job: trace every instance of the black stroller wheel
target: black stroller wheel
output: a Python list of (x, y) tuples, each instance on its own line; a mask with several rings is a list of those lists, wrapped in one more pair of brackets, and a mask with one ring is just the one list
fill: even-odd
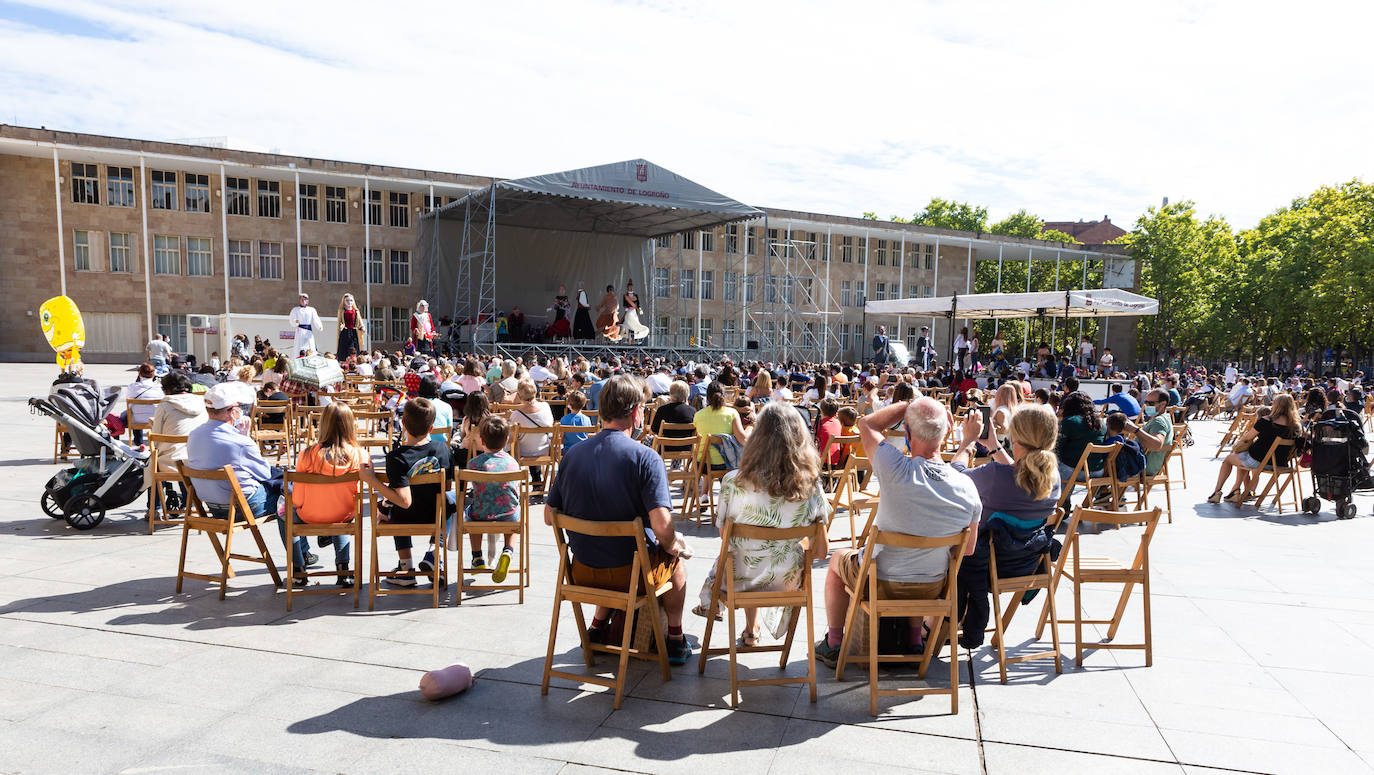
[(1317, 514), (1320, 510), (1320, 499), (1314, 496), (1309, 496), (1304, 498), (1302, 504), (1303, 511), (1310, 514)]
[(44, 513), (50, 517), (56, 519), (61, 519), (65, 518), (65, 514), (55, 495), (49, 491), (45, 491), (40, 499), (40, 505)]
[(1351, 519), (1356, 515), (1357, 509), (1354, 503), (1342, 503), (1337, 506), (1337, 514), (1339, 519)]
[(105, 508), (101, 500), (93, 495), (85, 495), (72, 498), (66, 505), (66, 521), (72, 527), (79, 530), (88, 530), (97, 526), (105, 518)]

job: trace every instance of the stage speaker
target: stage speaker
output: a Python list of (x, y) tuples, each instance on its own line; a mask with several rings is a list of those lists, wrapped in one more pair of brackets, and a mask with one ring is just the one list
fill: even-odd
[(748, 340), (746, 343), (746, 350), (759, 350), (759, 342), (756, 340)]

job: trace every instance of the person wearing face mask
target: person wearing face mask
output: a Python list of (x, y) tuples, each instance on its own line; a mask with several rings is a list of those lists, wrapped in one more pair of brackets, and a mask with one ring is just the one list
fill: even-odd
[(1169, 403), (1168, 393), (1161, 389), (1153, 389), (1147, 395), (1144, 402), (1143, 410), (1147, 420), (1143, 426), (1137, 425), (1129, 419), (1126, 422), (1126, 429), (1135, 433), (1135, 437), (1146, 455), (1145, 477), (1155, 476), (1163, 466), (1174, 441), (1174, 430), (1170, 415), (1165, 411)]

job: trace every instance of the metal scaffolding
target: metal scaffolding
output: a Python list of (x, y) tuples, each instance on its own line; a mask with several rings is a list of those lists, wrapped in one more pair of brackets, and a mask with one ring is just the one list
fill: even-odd
[[(452, 313), (455, 326), (467, 324), (469, 328), (467, 341), (472, 352), (483, 352), (479, 345), (490, 345), (496, 341), (494, 320), (496, 315), (495, 195), (496, 191), (494, 184), (480, 193), (475, 192), (464, 199), (465, 207)], [(474, 263), (478, 264), (476, 271), (479, 281), (474, 287)], [(488, 324), (479, 336), (479, 331), (484, 323)]]

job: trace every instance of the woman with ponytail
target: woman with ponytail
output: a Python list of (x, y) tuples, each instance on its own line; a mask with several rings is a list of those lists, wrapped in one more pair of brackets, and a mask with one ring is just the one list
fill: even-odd
[(1034, 573), (1046, 547), (1056, 556), (1059, 548), (1046, 523), (1054, 512), (1062, 488), (1055, 450), (1059, 422), (1046, 406), (1026, 404), (1012, 410), (1007, 428), (1011, 451), (1009, 455), (999, 440), (996, 424), (991, 431), (994, 458), (984, 466), (969, 468), (972, 450), (983, 430), (981, 413), (970, 412), (963, 426), (963, 443), (951, 465), (973, 479), (981, 497), (982, 510), (972, 553), (965, 557), (959, 572), (957, 593), (963, 632), (959, 645), (972, 649), (982, 644), (989, 614), (989, 543), (996, 545), (999, 576), (1004, 578)]

